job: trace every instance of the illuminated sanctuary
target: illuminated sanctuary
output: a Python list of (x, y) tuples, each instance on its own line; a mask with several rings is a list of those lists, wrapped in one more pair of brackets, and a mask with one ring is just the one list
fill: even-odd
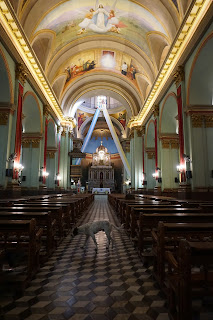
[(95, 153), (93, 153), (92, 162), (91, 166), (89, 167), (88, 184), (89, 191), (93, 191), (93, 188), (110, 188), (111, 191), (115, 190), (114, 189), (114, 170), (113, 165), (111, 162), (111, 155), (108, 151), (103, 145), (101, 140), (101, 145), (97, 148)]

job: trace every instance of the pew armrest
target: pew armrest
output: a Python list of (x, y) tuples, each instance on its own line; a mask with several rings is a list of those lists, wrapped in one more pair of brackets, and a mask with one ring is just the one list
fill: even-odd
[(178, 263), (174, 256), (172, 252), (168, 251), (166, 251), (165, 254), (165, 256), (171, 268), (175, 269), (177, 272), (178, 268)]
[(154, 242), (157, 242), (158, 238), (156, 233), (153, 229), (151, 232), (151, 235)]
[(39, 228), (39, 229), (36, 234), (36, 240), (39, 240), (39, 242), (43, 233), (43, 228)]

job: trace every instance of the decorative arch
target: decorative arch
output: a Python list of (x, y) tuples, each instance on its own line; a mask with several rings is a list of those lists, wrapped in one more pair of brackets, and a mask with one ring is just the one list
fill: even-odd
[[(2, 67), (1, 69), (3, 72), (1, 71), (1, 81), (0, 94), (1, 100), (4, 96), (5, 97), (1, 102), (9, 103), (13, 104), (14, 102), (14, 92), (13, 88), (12, 79), (8, 63), (4, 53), (0, 47), (0, 66), (1, 64), (1, 57), (2, 59)], [(6, 72), (3, 74), (4, 70), (4, 66)], [(4, 87), (4, 81), (6, 82)], [(8, 95), (8, 100), (7, 97), (7, 93)], [(8, 89), (6, 88), (7, 86), (8, 88)], [(5, 95), (6, 92), (6, 97)]]
[(108, 72), (101, 73), (97, 72), (91, 76), (87, 74), (83, 76), (75, 82), (72, 86), (68, 87), (64, 95), (61, 105), (64, 113), (73, 117), (76, 111), (81, 104), (84, 100), (83, 96), (93, 91), (97, 95), (96, 93), (104, 92), (108, 91), (110, 93), (108, 95), (113, 97), (122, 103), (124, 107), (127, 111), (129, 118), (137, 114), (142, 104), (142, 99), (135, 87), (135, 86), (125, 82), (125, 79), (122, 78), (122, 75), (112, 75)]
[[(42, 133), (42, 115), (37, 96), (32, 92), (29, 91), (25, 93), (23, 100), (23, 118), (24, 116), (22, 123), (24, 131), (25, 132), (38, 132), (38, 127), (39, 129), (39, 133), (43, 134)], [(29, 100), (29, 105), (28, 103)]]
[[(196, 54), (192, 63), (191, 70), (190, 70), (188, 82), (187, 87), (187, 99), (186, 97), (187, 105), (191, 104), (190, 103), (190, 96), (192, 87), (193, 73), (195, 71), (197, 64), (198, 66), (197, 62), (201, 55), (204, 48), (206, 48), (207, 43), (212, 40), (213, 36), (213, 32), (210, 33), (203, 41), (198, 49)], [(207, 50), (207, 52), (205, 53), (209, 54), (208, 59), (206, 56), (202, 61), (206, 63), (207, 65), (209, 60), (212, 65), (212, 50)], [(197, 86), (199, 86), (199, 89), (208, 90), (208, 86), (207, 88), (203, 88), (203, 78), (200, 76), (198, 77), (196, 77), (196, 81), (199, 82)], [(205, 76), (206, 82), (204, 83), (208, 82), (209, 87), (211, 87), (210, 91), (211, 89), (212, 91), (213, 81), (213, 75), (212, 71), (210, 76), (211, 82), (206, 79), (207, 75), (205, 71)], [(198, 104), (206, 104), (201, 102), (199, 102), (199, 96), (195, 97), (196, 101), (198, 97)], [(209, 105), (213, 102), (211, 101), (208, 102), (210, 103), (205, 103)], [(211, 71), (211, 68), (207, 68), (207, 70)], [(207, 96), (208, 91), (204, 94)], [(213, 41), (211, 44), (213, 49)], [(201, 63), (199, 63), (199, 67), (201, 67)], [(200, 73), (198, 69), (199, 75), (201, 74)], [(205, 67), (204, 65), (204, 69), (206, 69)]]
[[(172, 130), (172, 124), (174, 124), (176, 129), (176, 121), (174, 120), (178, 113), (177, 97), (175, 93), (173, 92), (169, 92), (171, 93), (168, 93), (164, 100), (161, 110), (160, 114), (159, 125), (159, 133), (163, 133), (161, 132), (168, 133), (174, 133), (176, 132)], [(172, 97), (175, 101), (176, 112), (175, 110), (174, 112), (174, 106), (172, 103), (173, 110), (168, 110), (166, 113), (165, 111), (167, 107), (168, 99), (169, 101)], [(164, 125), (163, 118), (164, 120), (164, 114), (168, 125), (169, 126), (167, 131), (165, 131), (163, 127)]]

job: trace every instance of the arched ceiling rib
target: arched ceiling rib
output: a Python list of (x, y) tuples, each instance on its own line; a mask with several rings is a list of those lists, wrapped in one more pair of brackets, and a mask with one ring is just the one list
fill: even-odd
[[(142, 104), (142, 98), (137, 91), (135, 87), (131, 83), (127, 83), (126, 79), (123, 79), (122, 75), (120, 75), (104, 72), (93, 72), (93, 74), (86, 74), (80, 78), (77, 79), (72, 85), (68, 87), (64, 93), (61, 105), (62, 105), (62, 108), (67, 115), (72, 114), (71, 116), (74, 116), (72, 109), (78, 100), (80, 99), (84, 101), (83, 97), (85, 93), (92, 92), (96, 91), (96, 95), (107, 95), (107, 92), (109, 92), (109, 96), (113, 97), (124, 104), (129, 116), (137, 115), (138, 111), (139, 111)], [(94, 92), (90, 95), (94, 97)]]

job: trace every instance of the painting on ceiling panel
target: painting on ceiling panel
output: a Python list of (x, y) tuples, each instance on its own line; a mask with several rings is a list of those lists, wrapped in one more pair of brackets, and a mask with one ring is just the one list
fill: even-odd
[(145, 8), (133, 2), (126, 0), (105, 0), (101, 1), (95, 0), (83, 0), (79, 1), (69, 0), (59, 5), (45, 16), (41, 20), (34, 33), (36, 34), (38, 31), (50, 29), (54, 31), (56, 34), (54, 53), (71, 42), (82, 38), (86, 36), (103, 35), (111, 35), (126, 39), (138, 46), (148, 55), (151, 54), (146, 39), (146, 33), (152, 31), (157, 31), (167, 36), (166, 32), (157, 17), (153, 16), (152, 13)]
[(94, 51), (90, 51), (90, 52), (83, 53), (74, 57), (73, 58), (68, 64), (65, 69), (66, 73), (67, 73), (66, 84), (71, 80), (77, 76), (81, 76), (82, 75), (86, 72), (94, 69), (96, 65)]
[(124, 111), (114, 114), (110, 115), (112, 116), (118, 120), (120, 122), (124, 129), (125, 129), (126, 125), (126, 111)]
[(79, 110), (77, 112), (77, 116), (78, 128), (78, 130), (87, 118), (92, 116), (93, 115), (85, 112), (83, 112)]

